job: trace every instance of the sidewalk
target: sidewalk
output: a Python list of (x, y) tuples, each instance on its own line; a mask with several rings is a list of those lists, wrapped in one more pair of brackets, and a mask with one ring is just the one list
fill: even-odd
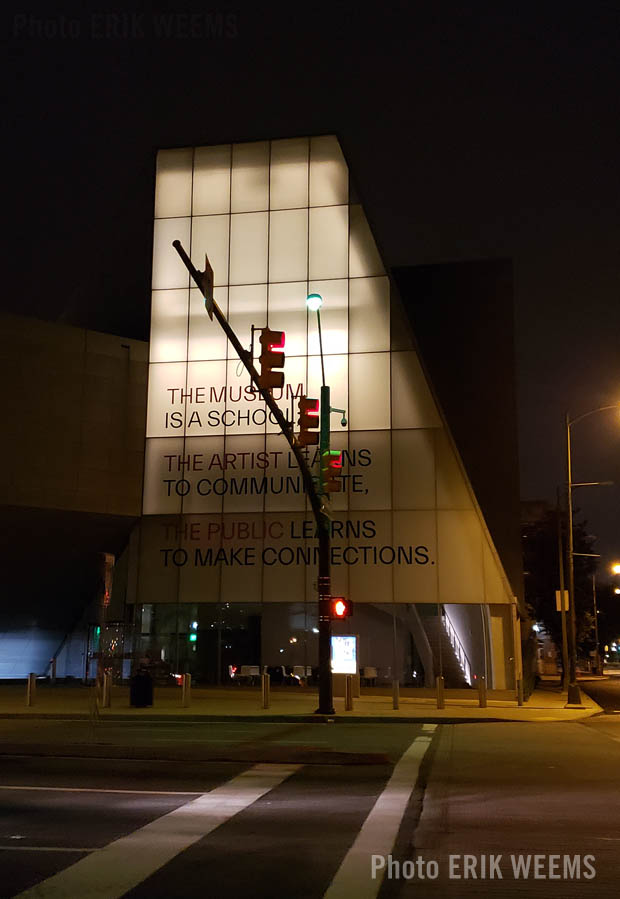
[[(272, 689), (269, 709), (262, 709), (260, 689), (254, 688), (193, 688), (190, 708), (181, 707), (181, 690), (173, 687), (155, 688), (154, 707), (143, 709), (131, 708), (128, 687), (113, 687), (110, 709), (97, 707), (95, 688), (82, 686), (51, 686), (44, 682), (37, 687), (35, 703), (27, 708), (25, 685), (0, 686), (0, 718), (39, 719), (54, 718), (111, 721), (204, 721), (316, 721), (322, 718), (314, 714), (318, 701), (316, 689)], [(445, 709), (437, 709), (433, 691), (402, 689), (399, 710), (393, 710), (391, 692), (385, 689), (367, 690), (353, 702), (353, 711), (344, 711), (344, 699), (334, 698), (334, 720), (382, 723), (493, 721), (550, 722), (580, 720), (602, 712), (601, 707), (582, 692), (583, 708), (565, 708), (567, 694), (549, 685), (541, 685), (521, 708), (507, 691), (489, 691), (487, 708), (478, 708), (477, 692), (470, 690), (445, 690)]]

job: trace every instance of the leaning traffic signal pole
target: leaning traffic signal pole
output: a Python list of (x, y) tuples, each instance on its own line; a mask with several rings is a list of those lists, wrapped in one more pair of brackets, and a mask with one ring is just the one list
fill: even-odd
[[(319, 705), (318, 714), (334, 714), (333, 703), (329, 638), (330, 630), (329, 623), (321, 622), (322, 599), (328, 601), (331, 588), (330, 573), (330, 548), (329, 521), (324, 511), (309, 468), (300, 446), (294, 437), (292, 425), (288, 423), (274, 399), (269, 389), (264, 389), (260, 386), (258, 373), (253, 364), (252, 354), (245, 350), (212, 295), (207, 296), (205, 273), (201, 273), (194, 266), (179, 240), (175, 240), (172, 244), (182, 260), (194, 281), (205, 298), (205, 304), (210, 317), (214, 316), (222, 328), (248, 372), (253, 383), (273, 415), (291, 448), (301, 472), (306, 494), (308, 495), (317, 526), (319, 549), (318, 583), (319, 591)], [(206, 271), (211, 271), (207, 260)], [(212, 291), (212, 273), (209, 286)]]

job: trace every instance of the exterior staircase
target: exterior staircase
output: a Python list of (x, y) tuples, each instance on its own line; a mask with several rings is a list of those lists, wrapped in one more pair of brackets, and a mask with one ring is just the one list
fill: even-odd
[[(439, 675), (441, 670), (443, 674), (445, 687), (454, 689), (471, 687), (467, 681), (456, 650), (450, 638), (448, 631), (440, 617), (436, 616), (424, 616), (422, 620), (433, 655), (435, 674)], [(440, 667), (440, 653), (441, 655), (441, 668)]]

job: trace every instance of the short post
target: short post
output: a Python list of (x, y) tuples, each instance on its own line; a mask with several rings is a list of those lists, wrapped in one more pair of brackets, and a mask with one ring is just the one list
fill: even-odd
[(392, 701), (394, 711), (399, 709), (399, 680), (392, 680)]
[(345, 675), (345, 711), (353, 711), (353, 675)]
[(36, 689), (36, 673), (29, 673), (27, 681), (26, 706), (31, 706), (35, 703)]
[(486, 679), (484, 675), (478, 677), (478, 692), (479, 708), (487, 708), (487, 688)]
[(267, 673), (261, 675), (262, 708), (267, 710), (270, 706), (270, 675)]
[(444, 680), (443, 676), (436, 676), (436, 705), (437, 709), (445, 709), (444, 688)]
[(182, 707), (186, 708), (190, 706), (191, 700), (191, 674), (185, 673), (182, 680)]
[(50, 682), (53, 687), (56, 683), (56, 659), (55, 657), (50, 660)]
[(111, 695), (112, 675), (112, 671), (104, 671), (103, 675), (102, 690), (102, 699), (101, 704), (102, 708), (109, 708), (111, 705)]
[(524, 697), (523, 682), (520, 677), (517, 681), (517, 700), (518, 706), (523, 706), (524, 702)]

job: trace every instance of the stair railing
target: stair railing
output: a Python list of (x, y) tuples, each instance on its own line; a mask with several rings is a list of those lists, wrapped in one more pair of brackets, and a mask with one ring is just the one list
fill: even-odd
[(472, 686), (471, 664), (454, 626), (444, 607), (442, 607), (443, 624), (446, 630), (452, 647), (454, 651), (465, 679), (469, 686)]

